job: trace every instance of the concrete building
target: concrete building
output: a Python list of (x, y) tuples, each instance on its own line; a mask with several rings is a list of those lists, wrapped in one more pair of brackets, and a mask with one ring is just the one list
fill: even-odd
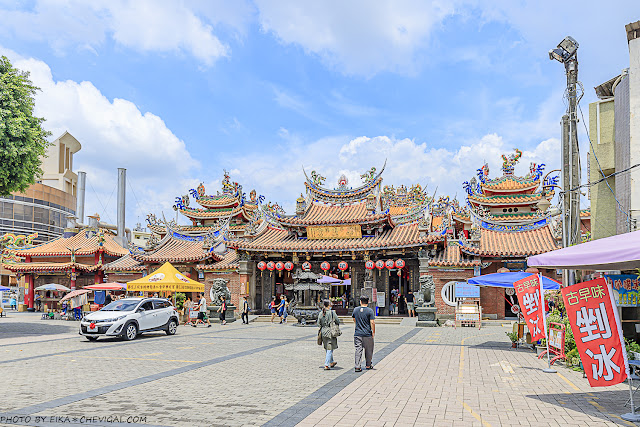
[[(63, 235), (67, 221), (67, 217), (76, 213), (77, 186), (77, 175), (72, 171), (73, 163), (73, 155), (81, 149), (81, 144), (72, 135), (65, 131), (61, 136), (54, 140), (47, 150), (47, 157), (42, 160), (43, 176), (22, 193), (14, 193), (6, 197), (0, 197), (0, 241), (8, 247), (44, 243)], [(0, 285), (14, 287), (17, 291), (18, 276), (14, 273), (5, 269), (0, 262)]]
[(640, 163), (640, 21), (626, 25), (630, 57), (630, 67), (611, 79), (595, 87), (599, 100), (589, 105), (589, 130), (593, 147), (589, 154), (589, 182), (596, 183), (590, 189), (592, 224), (592, 238), (597, 239), (636, 230), (640, 213), (640, 168), (628, 169)]

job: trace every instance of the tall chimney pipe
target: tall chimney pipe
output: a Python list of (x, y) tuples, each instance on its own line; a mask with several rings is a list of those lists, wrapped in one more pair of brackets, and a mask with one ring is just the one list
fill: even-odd
[(78, 218), (80, 224), (84, 224), (84, 212), (85, 204), (86, 172), (78, 171), (77, 203), (76, 214)]
[(118, 182), (117, 205), (117, 235), (118, 239), (125, 248), (127, 244), (125, 233), (125, 204), (126, 182), (126, 168), (118, 168)]

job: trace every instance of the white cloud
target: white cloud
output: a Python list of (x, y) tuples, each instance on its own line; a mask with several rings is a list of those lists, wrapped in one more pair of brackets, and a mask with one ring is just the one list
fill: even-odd
[[(461, 202), (466, 197), (461, 182), (471, 179), (485, 162), (489, 164), (492, 178), (501, 175), (501, 155), (513, 152), (513, 148), (498, 134), (490, 134), (455, 149), (433, 148), (426, 143), (419, 143), (410, 139), (398, 139), (387, 136), (349, 138), (337, 136), (303, 144), (299, 139), (288, 134), (282, 146), (272, 148), (267, 152), (254, 152), (227, 160), (237, 166), (237, 176), (232, 177), (243, 184), (246, 191), (254, 188), (269, 200), (279, 202), (289, 214), (295, 211), (295, 200), (304, 189), (303, 165), (308, 175), (313, 169), (327, 178), (325, 186), (334, 189), (341, 174), (345, 174), (349, 180), (349, 185), (354, 188), (361, 185), (360, 175), (374, 166), (379, 170), (387, 159), (387, 165), (383, 176), (385, 185), (409, 185), (419, 183), (427, 186), (430, 195), (437, 189), (439, 195), (457, 196)], [(516, 168), (516, 174), (527, 175), (530, 162), (545, 163), (547, 171), (557, 168), (560, 148), (559, 141), (553, 138), (536, 143), (529, 150), (523, 150), (523, 156)]]
[[(208, 66), (218, 59), (229, 55), (231, 49), (215, 35), (213, 27), (198, 16), (185, 3), (166, 0), (104, 0), (88, 2), (77, 0), (37, 0), (32, 9), (27, 11), (0, 7), (0, 34), (9, 37), (13, 35), (23, 39), (48, 42), (58, 53), (64, 53), (71, 47), (94, 50), (105, 42), (106, 37), (112, 37), (117, 44), (141, 52), (181, 52), (191, 55)], [(232, 27), (243, 25), (239, 19), (228, 12), (231, 8), (217, 4), (224, 12), (219, 19), (230, 18)], [(207, 7), (207, 16), (216, 16), (214, 6)]]
[(132, 102), (122, 99), (109, 100), (91, 82), (55, 81), (48, 65), (36, 59), (22, 57), (11, 51), (0, 48), (0, 53), (9, 57), (15, 67), (30, 72), (33, 83), (42, 89), (36, 95), (35, 115), (47, 118), (44, 127), (52, 132), (54, 138), (67, 130), (81, 142), (83, 148), (74, 157), (74, 171), (83, 170), (87, 172), (87, 197), (85, 214), (100, 213), (108, 221), (116, 221), (116, 196), (114, 190), (117, 180), (117, 167), (127, 168), (127, 223), (130, 227), (139, 217), (142, 222), (148, 212), (165, 212), (170, 218), (173, 212), (171, 207), (176, 195), (185, 193), (187, 188), (192, 188), (200, 181), (192, 178), (192, 173), (200, 168), (199, 163), (192, 158), (183, 141), (173, 134), (160, 117), (149, 112), (143, 112)]
[(453, 1), (381, 0), (374, 2), (363, 0), (346, 2), (338, 0), (303, 2), (293, 0), (274, 2), (266, 0), (257, 0), (260, 24), (264, 31), (271, 32), (284, 43), (299, 45), (308, 52), (319, 56), (325, 63), (346, 73), (370, 76), (382, 71), (409, 73), (413, 72), (421, 50), (428, 46), (430, 33), (446, 17), (454, 13)]

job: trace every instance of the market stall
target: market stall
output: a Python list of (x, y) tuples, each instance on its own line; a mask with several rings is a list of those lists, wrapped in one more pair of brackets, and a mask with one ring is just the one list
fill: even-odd
[(204, 292), (204, 284), (193, 280), (180, 273), (174, 266), (167, 262), (158, 269), (146, 276), (136, 280), (131, 281), (127, 283), (127, 292), (157, 293), (162, 296), (169, 297), (171, 294), (174, 298), (176, 292)]

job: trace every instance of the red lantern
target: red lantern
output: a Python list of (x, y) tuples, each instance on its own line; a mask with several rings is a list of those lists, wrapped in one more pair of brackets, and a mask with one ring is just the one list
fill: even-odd
[(303, 271), (310, 271), (312, 267), (310, 262), (307, 261), (303, 263), (302, 266)]
[(372, 261), (370, 260), (365, 262), (365, 268), (369, 270), (371, 270), (375, 268), (375, 263)]
[(395, 261), (395, 264), (396, 268), (400, 269), (404, 268), (405, 264), (404, 260), (403, 259), (399, 259)]
[(292, 262), (288, 261), (284, 263), (284, 266), (285, 270), (290, 271), (293, 269), (294, 265)]
[(262, 261), (260, 261), (259, 263), (258, 261), (257, 267), (259, 270), (264, 271), (267, 267), (267, 266), (266, 262)]
[(392, 260), (390, 259), (385, 262), (385, 267), (390, 270), (391, 268), (392, 270), (395, 266), (395, 262)]
[(325, 261), (321, 263), (321, 269), (326, 272), (330, 270), (330, 263), (326, 261)]
[(276, 262), (275, 266), (276, 270), (281, 271), (284, 269), (284, 263), (279, 261), (280, 262)]
[(267, 264), (267, 268), (269, 271), (273, 271), (275, 268), (275, 263), (273, 261), (269, 261)]
[(380, 270), (384, 269), (385, 265), (385, 262), (383, 260), (379, 260), (375, 262), (375, 264), (376, 268)]
[(348, 268), (348, 263), (345, 261), (340, 261), (338, 264), (338, 268), (343, 271), (347, 270)]

